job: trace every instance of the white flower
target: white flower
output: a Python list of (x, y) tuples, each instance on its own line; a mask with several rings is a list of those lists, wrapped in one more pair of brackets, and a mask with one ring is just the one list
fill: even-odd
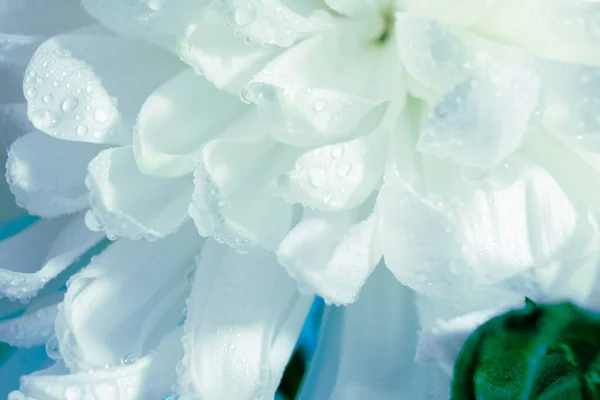
[[(39, 46), (28, 65), (23, 88), (33, 129), (11, 144), (6, 176), (19, 205), (46, 219), (0, 245), (0, 256), (19, 260), (24, 280), (0, 286), (0, 294), (29, 298), (100, 240), (100, 230), (115, 241), (71, 280), (62, 305), (54, 298), (59, 363), (43, 373), (22, 378), (21, 393), (34, 399), (155, 398), (167, 397), (176, 381), (182, 398), (231, 399), (272, 398), (314, 294), (348, 308), (331, 310), (302, 396), (308, 399), (385, 399), (421, 396), (431, 388), (432, 399), (445, 398), (448, 376), (440, 375), (437, 385), (423, 377), (439, 372), (433, 367), (412, 365), (418, 324), (426, 328), (431, 320), (511, 304), (523, 296), (569, 298), (582, 302), (593, 296), (598, 254), (597, 125), (600, 120), (597, 89), (600, 5), (582, 0), (528, 1), (373, 0), (83, 0), (83, 6), (100, 24), (81, 19), (76, 7), (60, 5), (74, 23), (60, 33), (21, 13), (27, 6), (6, 8), (0, 18), (23, 21), (4, 29), (25, 34), (6, 42), (30, 44), (39, 32), (53, 36)], [(412, 289), (434, 306), (413, 315)], [(28, 321), (27, 314), (0, 327), (11, 333)], [(23, 243), (32, 243), (31, 261), (21, 262)], [(2, 265), (0, 284), (13, 275)], [(38, 345), (48, 334), (27, 341)]]

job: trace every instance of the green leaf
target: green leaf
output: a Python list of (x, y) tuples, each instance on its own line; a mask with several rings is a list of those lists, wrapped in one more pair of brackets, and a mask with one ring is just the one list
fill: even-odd
[(483, 325), (467, 340), (456, 361), (452, 386), (452, 400), (560, 400), (565, 399), (600, 400), (600, 316), (577, 307), (570, 303), (539, 305), (526, 298), (526, 306), (522, 309), (511, 311), (492, 319)]

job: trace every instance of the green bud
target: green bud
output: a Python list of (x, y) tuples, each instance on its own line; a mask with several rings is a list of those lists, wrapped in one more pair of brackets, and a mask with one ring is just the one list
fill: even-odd
[(586, 311), (570, 303), (547, 305), (537, 305), (527, 298), (525, 308), (511, 311), (490, 320), (478, 328), (465, 343), (456, 361), (451, 391), (451, 400), (600, 400), (600, 315)]

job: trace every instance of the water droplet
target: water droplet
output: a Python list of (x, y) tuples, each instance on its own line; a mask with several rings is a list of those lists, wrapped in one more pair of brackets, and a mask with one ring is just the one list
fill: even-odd
[(325, 100), (317, 100), (314, 105), (314, 107), (315, 111), (319, 112), (323, 110), (325, 107), (327, 103)]
[(37, 94), (37, 90), (34, 88), (28, 88), (26, 91), (26, 96), (30, 98), (34, 98)]
[(78, 103), (78, 102), (77, 98), (69, 96), (64, 99), (64, 100), (61, 107), (64, 112), (68, 112), (73, 110), (77, 107)]
[(82, 399), (82, 390), (78, 387), (74, 386), (70, 386), (65, 389), (64, 395), (65, 399), (66, 400), (78, 400)]
[(248, 104), (252, 103), (249, 92), (245, 89), (243, 89), (240, 93), (240, 99), (243, 103)]
[(352, 165), (349, 163), (342, 163), (336, 168), (336, 172), (339, 177), (343, 178), (347, 177), (350, 173), (352, 169)]
[(249, 24), (256, 19), (256, 9), (254, 5), (248, 2), (240, 6), (236, 9), (235, 14), (235, 19), (236, 23), (240, 26), (244, 26)]
[(40, 129), (48, 128), (54, 126), (57, 122), (55, 117), (53, 113), (47, 110), (41, 109), (36, 111), (31, 114), (31, 119), (34, 125)]
[(77, 135), (81, 136), (85, 136), (87, 134), (88, 130), (87, 126), (85, 125), (79, 125), (76, 129), (76, 131)]
[(309, 179), (312, 185), (317, 188), (324, 186), (327, 182), (328, 178), (327, 172), (324, 169), (320, 168), (316, 168), (318, 169), (314, 169), (309, 172)]
[(46, 343), (45, 349), (48, 356), (50, 358), (54, 360), (61, 360), (62, 358), (61, 354), (60, 353), (59, 343), (57, 338), (56, 335), (52, 335), (48, 340)]
[(135, 362), (135, 359), (131, 353), (129, 353), (122, 357), (120, 361), (122, 365), (127, 365), (131, 364)]
[(105, 124), (108, 120), (109, 116), (108, 112), (103, 109), (99, 108), (98, 108), (94, 110), (93, 115), (94, 120), (101, 124)]
[(341, 157), (344, 153), (345, 150), (343, 145), (336, 145), (332, 147), (331, 151), (331, 155), (333, 158), (337, 158)]
[(53, 96), (51, 95), (47, 95), (43, 96), (43, 102), (47, 104), (51, 103), (53, 100)]

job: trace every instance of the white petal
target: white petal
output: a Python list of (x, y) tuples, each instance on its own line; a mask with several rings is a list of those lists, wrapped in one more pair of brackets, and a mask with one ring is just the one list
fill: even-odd
[(24, 92), (28, 100), (28, 115), (35, 126), (46, 133), (62, 139), (100, 143), (121, 144), (130, 143), (132, 127), (142, 102), (164, 80), (180, 71), (182, 65), (173, 58), (153, 47), (137, 41), (114, 36), (95, 25), (55, 37), (41, 45), (29, 65), (24, 83)]
[(546, 92), (545, 101), (544, 126), (550, 131), (572, 141), (576, 141), (588, 151), (595, 152), (600, 151), (600, 96), (598, 92), (600, 85), (600, 69), (596, 67), (590, 67), (561, 63), (554, 63), (549, 65), (545, 72), (544, 87)]
[(103, 147), (91, 144), (70, 142), (54, 139), (40, 132), (34, 132), (23, 136), (15, 141), (9, 151), (6, 177), (12, 191), (17, 199), (18, 204), (27, 210), (31, 214), (49, 218), (82, 210), (88, 206), (88, 192), (84, 182), (88, 163)]
[(187, 70), (169, 81), (153, 92), (143, 105), (138, 117), (137, 128), (134, 134), (134, 149), (137, 165), (143, 173), (166, 177), (181, 176), (192, 172), (195, 168), (194, 160), (204, 144), (218, 134), (249, 108), (237, 98), (216, 88), (204, 79), (198, 76), (191, 70)]
[(67, 216), (49, 220), (42, 220), (35, 223), (18, 234), (5, 240), (0, 243), (0, 297), (27, 299), (32, 297), (50, 280), (54, 278), (85, 252), (101, 240), (102, 235), (88, 230), (84, 223), (82, 213), (74, 216)]
[(216, 86), (227, 90), (233, 93), (239, 93), (247, 83), (278, 51), (277, 47), (269, 46), (251, 46), (225, 23), (223, 16), (211, 10), (207, 10), (198, 21), (187, 26), (185, 34), (180, 37), (178, 51), (182, 60), (194, 68), (197, 73), (204, 76)]
[(57, 304), (56, 303), (34, 310), (29, 310), (23, 315), (0, 322), (0, 341), (16, 347), (23, 347), (28, 348), (45, 344), (54, 332), (54, 324), (58, 311)]
[(211, 0), (171, 0), (167, 1), (145, 0), (130, 1), (126, 0), (83, 0), (82, 5), (86, 11), (105, 26), (122, 35), (144, 39), (171, 51), (176, 49), (178, 36), (182, 34), (186, 25), (201, 18), (205, 8)]
[(454, 25), (460, 27), (467, 27), (473, 24), (495, 1), (465, 0), (403, 0), (402, 5), (408, 14), (422, 17), (433, 20), (437, 20), (450, 25)]
[(244, 400), (273, 398), (284, 368), (290, 356), (313, 299), (308, 296), (302, 296), (295, 290), (294, 283), (277, 263), (274, 256), (258, 251), (244, 255), (210, 240), (202, 251), (191, 295), (188, 301), (188, 317), (185, 324), (183, 371), (180, 377), (180, 392), (182, 400), (201, 398), (207, 400)]
[[(0, 30), (5, 33), (51, 36), (50, 35), (58, 34), (90, 22), (90, 19), (81, 8), (78, 0), (21, 0), (17, 2), (3, 2), (0, 12)], [(32, 10), (36, 10), (35, 14)]]
[(155, 347), (165, 335), (181, 322), (185, 299), (189, 293), (190, 286), (186, 276), (194, 265), (194, 255), (199, 251), (202, 240), (196, 235), (192, 226), (188, 225), (176, 234), (153, 242), (122, 239), (111, 245), (84, 269), (70, 280), (63, 304), (56, 322), (56, 333), (65, 363), (74, 371), (119, 364), (121, 360), (130, 357), (139, 358)]
[[(422, 184), (427, 188), (425, 193), (414, 191), (397, 171), (389, 170), (379, 198), (382, 216), (382, 236), (386, 262), (400, 281), (418, 290), (437, 297), (451, 298), (465, 288), (485, 284), (496, 284), (532, 270), (532, 276), (521, 275), (513, 288), (525, 296), (528, 286), (549, 288), (548, 281), (553, 282), (557, 271), (567, 272), (575, 265), (581, 265), (594, 260), (598, 242), (594, 227), (596, 222), (587, 215), (590, 207), (597, 202), (584, 187), (589, 184), (575, 183), (598, 175), (562, 146), (544, 136), (535, 139), (536, 146), (529, 144), (523, 155), (530, 159), (514, 159), (504, 167), (517, 170), (516, 177), (499, 186), (484, 184), (478, 186), (465, 182), (456, 166), (424, 157), (421, 161)], [(571, 288), (573, 292), (589, 293), (590, 287), (578, 279), (578, 286)], [(551, 273), (551, 277), (542, 279), (544, 273)]]
[(441, 94), (453, 88), (468, 77), (469, 71), (466, 67), (473, 57), (471, 48), (465, 37), (434, 20), (416, 18), (412, 15), (403, 13), (397, 15), (395, 30), (396, 41), (402, 62), (409, 75), (421, 83)]
[(598, 22), (600, 14), (600, 5), (597, 1), (571, 0), (503, 0), (488, 3), (487, 9), (478, 19), (477, 24), (472, 29), (497, 41), (501, 41), (514, 46), (520, 47), (544, 57), (574, 63), (600, 65), (600, 26)]
[(191, 176), (172, 178), (154, 177), (140, 173), (135, 162), (132, 147), (111, 148), (101, 152), (90, 162), (86, 183), (90, 191), (91, 218), (90, 229), (103, 229), (109, 237), (126, 237), (135, 239), (163, 237), (178, 230), (188, 217), (187, 210), (191, 198), (192, 188)]
[(381, 127), (373, 133), (348, 142), (323, 146), (302, 154), (296, 161), (294, 169), (287, 173), (279, 176), (273, 183), (275, 192), (291, 204), (299, 203), (305, 206), (324, 211), (338, 211), (352, 209), (363, 203), (379, 185), (383, 173), (385, 161), (385, 135), (389, 132)]
[(303, 218), (281, 243), (277, 253), (279, 261), (297, 281), (301, 290), (313, 292), (322, 297), (326, 302), (336, 304), (347, 304), (355, 301), (361, 288), (381, 258), (382, 253), (378, 235), (378, 216), (375, 212), (362, 221), (360, 213), (353, 211), (332, 214), (311, 211), (306, 209)]
[[(315, 146), (338, 141), (353, 134), (358, 125), (378, 111), (377, 107), (394, 97), (402, 97), (402, 90), (395, 78), (395, 52), (388, 47), (366, 46), (363, 39), (355, 35), (350, 27), (344, 27), (327, 34), (308, 39), (294, 46), (268, 64), (247, 86), (245, 96), (257, 104), (264, 115), (275, 123), (270, 132), (276, 139), (289, 144), (304, 146)], [(380, 123), (380, 115), (371, 127), (370, 131)], [(360, 134), (365, 134), (362, 128)]]
[(418, 330), (418, 322), (412, 291), (394, 280), (385, 268), (378, 268), (364, 288), (360, 298), (355, 304), (341, 308), (330, 308), (327, 312), (318, 346), (299, 399), (362, 400), (366, 399), (379, 400), (412, 399), (426, 398), (429, 390), (435, 385), (427, 368), (416, 364), (414, 360)]
[[(5, 176), (7, 171), (3, 168), (6, 164), (8, 155), (8, 149), (12, 142), (22, 135), (34, 129), (27, 118), (26, 111), (26, 106), (24, 103), (16, 104), (4, 104), (0, 105), (0, 132), (3, 132), (0, 136), (0, 176)], [(0, 204), (3, 204), (0, 208), (0, 221), (17, 218), (25, 214), (25, 211), (17, 207), (14, 196), (11, 191), (7, 181), (4, 179), (0, 179)]]
[(540, 77), (525, 65), (515, 62), (498, 60), (493, 66), (480, 72), (445, 95), (443, 99), (436, 106), (421, 134), (418, 145), (419, 150), (440, 157), (450, 157), (462, 164), (474, 167), (488, 168), (494, 166), (517, 149), (530, 126), (531, 121), (538, 106), (541, 82)]
[(321, 9), (316, 1), (298, 0), (273, 0), (266, 2), (258, 0), (221, 0), (217, 3), (225, 17), (231, 25), (233, 29), (247, 37), (262, 44), (272, 44), (285, 47), (292, 45), (295, 41), (313, 33), (318, 32), (330, 26), (330, 19), (328, 14)]
[(98, 399), (107, 400), (130, 399), (163, 399), (171, 393), (170, 387), (176, 376), (174, 366), (177, 360), (181, 355), (181, 328), (173, 331), (157, 346), (156, 351), (132, 363), (127, 363), (121, 366), (86, 371), (70, 374), (55, 367), (38, 373), (22, 377), (20, 390), (21, 394), (36, 400), (94, 400)]
[(195, 172), (193, 200), (188, 211), (201, 235), (215, 237), (218, 241), (226, 243), (243, 251), (254, 245), (261, 246), (273, 252), (291, 226), (292, 216), (292, 206), (275, 196), (268, 187), (270, 181), (289, 166), (294, 161), (294, 150), (277, 143), (265, 136), (264, 124), (255, 112), (250, 112), (233, 124), (216, 139), (204, 146), (198, 168)]

